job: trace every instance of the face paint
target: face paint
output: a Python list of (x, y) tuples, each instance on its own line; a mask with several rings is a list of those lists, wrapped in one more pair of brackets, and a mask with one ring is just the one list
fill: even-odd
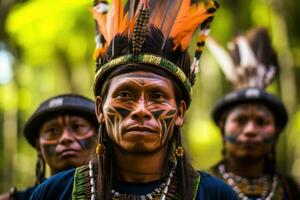
[(45, 155), (46, 157), (50, 157), (50, 158), (55, 156), (56, 155), (55, 150), (55, 149), (57, 145), (58, 144), (43, 144), (42, 147), (44, 150)]
[(148, 72), (138, 72), (136, 73), (132, 73), (124, 74), (114, 77), (108, 87), (108, 93), (103, 104), (103, 114), (108, 134), (111, 139), (120, 147), (127, 149), (156, 149), (165, 145), (168, 139), (172, 136), (177, 116), (177, 106), (172, 82), (167, 78)]
[(171, 129), (174, 124), (175, 114), (176, 116), (177, 111), (173, 109), (169, 109), (171, 110), (160, 110), (153, 112), (151, 112), (154, 117), (158, 120), (160, 121), (161, 131), (162, 138), (161, 143), (162, 144), (164, 140), (168, 137), (170, 131), (172, 131)]
[(270, 137), (269, 134), (265, 133), (261, 133), (261, 134), (263, 137), (263, 143), (268, 145), (271, 144), (275, 143), (276, 139), (275, 135), (274, 137)]
[(80, 147), (81, 145), (82, 150), (88, 150), (93, 149), (94, 145), (95, 147), (96, 136), (92, 137), (90, 137), (86, 139), (75, 140), (79, 143)]
[(115, 109), (122, 117), (123, 118), (127, 117), (130, 113), (130, 110), (125, 108), (117, 107), (115, 107)]
[(232, 144), (236, 144), (237, 142), (237, 136), (235, 135), (230, 135), (225, 133), (224, 140)]
[(248, 158), (253, 158), (255, 157), (260, 159), (265, 157), (271, 151), (272, 147), (275, 143), (276, 137), (276, 130), (275, 121), (274, 117), (269, 109), (265, 106), (261, 104), (253, 103), (247, 103), (235, 107), (229, 112), (225, 122), (224, 129), (224, 134), (225, 148), (229, 155), (233, 155), (233, 157)]
[(152, 112), (152, 114), (157, 120), (160, 116), (164, 111), (165, 110), (163, 110), (157, 110), (159, 111)]
[[(43, 156), (50, 168), (52, 174), (66, 169), (75, 167), (80, 166), (87, 163), (87, 162), (90, 157), (91, 152), (93, 152), (95, 147), (96, 141), (96, 131), (90, 122), (83, 118), (78, 116), (67, 115), (63, 116), (60, 116), (50, 119), (43, 124), (40, 132), (39, 143), (40, 148)], [(50, 135), (52, 134), (57, 134), (54, 136)]]

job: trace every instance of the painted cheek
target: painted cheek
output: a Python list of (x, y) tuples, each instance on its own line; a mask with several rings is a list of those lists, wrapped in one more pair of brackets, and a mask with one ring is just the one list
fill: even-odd
[(120, 136), (121, 137), (118, 133), (120, 132), (120, 125), (122, 120), (130, 114), (130, 110), (125, 108), (117, 107), (106, 107), (105, 110), (106, 111), (105, 115), (106, 127), (108, 132), (111, 139), (115, 141), (120, 140)]
[(79, 145), (81, 146), (82, 150), (92, 150), (95, 146), (96, 138), (94, 135), (93, 137), (85, 138), (87, 139), (82, 139), (78, 140)]
[(125, 108), (119, 107), (114, 107), (117, 113), (119, 113), (119, 114), (123, 119), (127, 117), (131, 112), (130, 110)]
[(176, 111), (175, 109), (171, 109), (167, 110), (168, 111), (161, 109), (163, 110), (157, 110), (153, 112), (152, 111), (152, 116), (153, 114), (154, 118), (160, 121), (161, 129), (162, 140), (161, 142), (163, 142), (163, 140), (167, 140), (165, 139), (170, 135), (168, 134), (172, 131), (171, 129), (175, 118)]
[(56, 152), (55, 154), (55, 151), (57, 144), (42, 144), (43, 150), (44, 148), (45, 156), (50, 158), (55, 156)]
[(224, 140), (230, 143), (231, 144), (236, 144), (237, 142), (237, 138), (238, 138), (237, 134), (230, 133), (229, 135), (229, 133), (225, 133), (224, 138)]
[(266, 144), (271, 144), (275, 143), (276, 139), (275, 135), (270, 135), (269, 133), (263, 132), (260, 134), (262, 137), (263, 143)]

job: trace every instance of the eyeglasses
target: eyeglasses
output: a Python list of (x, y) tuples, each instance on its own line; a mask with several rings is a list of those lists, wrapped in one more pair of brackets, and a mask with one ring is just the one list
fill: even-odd
[(67, 129), (74, 137), (78, 139), (86, 135), (92, 128), (92, 127), (89, 123), (83, 122), (77, 122), (66, 125), (54, 124), (52, 124), (50, 125), (44, 128), (45, 129), (41, 131), (40, 136), (41, 137), (46, 140), (52, 141), (55, 140), (59, 140), (63, 134), (65, 129)]

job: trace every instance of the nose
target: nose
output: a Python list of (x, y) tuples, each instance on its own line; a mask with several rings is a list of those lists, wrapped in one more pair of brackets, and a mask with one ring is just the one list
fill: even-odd
[(59, 143), (62, 144), (67, 145), (73, 142), (74, 142), (75, 139), (73, 135), (69, 129), (68, 127), (64, 127), (62, 131), (63, 131), (61, 136), (59, 140)]
[(151, 113), (147, 108), (145, 104), (146, 103), (143, 99), (139, 101), (137, 106), (135, 110), (133, 111), (131, 115), (131, 119), (137, 121), (141, 123), (143, 123), (143, 122), (151, 119)]
[(244, 127), (243, 132), (246, 136), (251, 137), (255, 137), (257, 134), (257, 127), (254, 121), (251, 120), (247, 122)]

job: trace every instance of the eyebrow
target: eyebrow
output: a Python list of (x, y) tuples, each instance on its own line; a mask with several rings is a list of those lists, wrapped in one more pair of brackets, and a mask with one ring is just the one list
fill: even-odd
[[(256, 109), (257, 113), (257, 114), (262, 115), (266, 117), (271, 117), (272, 115), (272, 113), (271, 112), (267, 110), (262, 107), (259, 107)], [(239, 115), (246, 116), (247, 114), (247, 109), (246, 111), (245, 107), (240, 107), (242, 108), (239, 108), (233, 111), (233, 112), (235, 115)]]
[(54, 119), (50, 120), (44, 123), (43, 126), (47, 126), (52, 125), (59, 124), (57, 119)]

